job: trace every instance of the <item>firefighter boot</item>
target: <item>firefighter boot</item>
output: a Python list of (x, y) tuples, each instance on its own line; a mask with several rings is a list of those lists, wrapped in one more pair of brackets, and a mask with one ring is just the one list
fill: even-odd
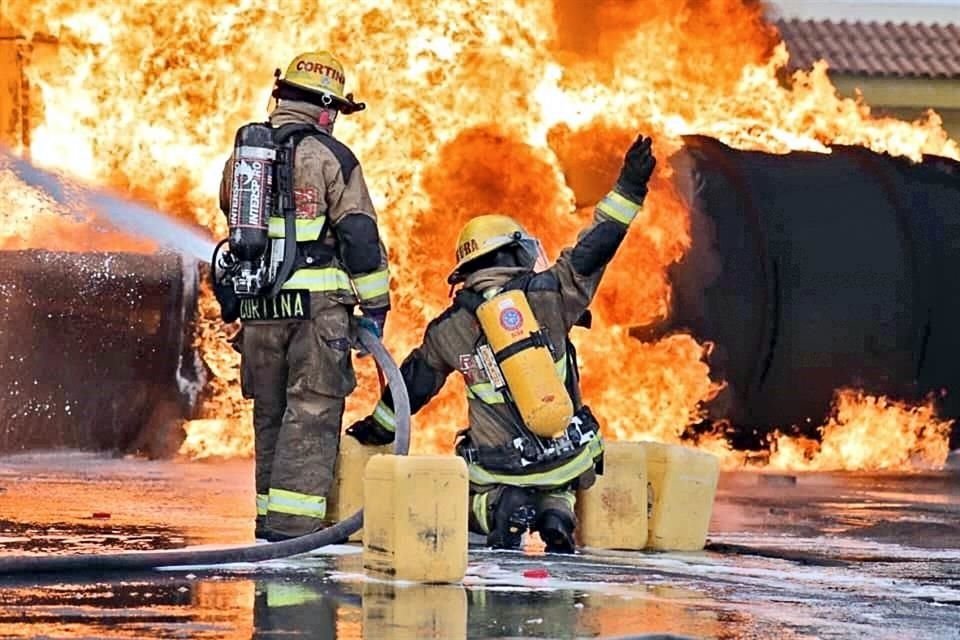
[(522, 535), (526, 532), (533, 522), (535, 517), (535, 508), (532, 503), (530, 495), (523, 489), (507, 486), (503, 490), (498, 500), (493, 516), (493, 525), (487, 537), (487, 545), (493, 548), (519, 549), (522, 541)]
[(573, 517), (567, 512), (555, 509), (546, 509), (541, 513), (536, 525), (536, 529), (546, 546), (546, 553), (562, 553), (569, 554), (575, 552), (575, 545), (573, 533), (575, 525)]

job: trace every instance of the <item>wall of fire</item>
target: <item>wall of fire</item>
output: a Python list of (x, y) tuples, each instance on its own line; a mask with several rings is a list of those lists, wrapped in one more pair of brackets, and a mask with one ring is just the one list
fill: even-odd
[[(729, 392), (711, 407), (712, 418), (730, 418), (741, 427), (745, 446), (766, 429), (814, 417), (816, 425), (829, 407), (832, 390), (848, 384), (905, 397), (948, 390), (939, 407), (950, 418), (960, 418), (959, 381), (954, 364), (960, 349), (953, 327), (960, 295), (945, 264), (960, 260), (949, 244), (935, 241), (960, 225), (950, 194), (960, 194), (960, 167), (930, 159), (916, 170), (863, 150), (850, 150), (830, 156), (795, 154), (788, 158), (739, 152), (699, 139), (686, 154), (702, 184), (693, 197), (695, 247), (673, 271), (675, 314), (664, 331), (683, 329), (718, 344), (712, 367), (730, 383)], [(182, 269), (166, 260), (151, 279), (148, 265), (138, 263), (145, 271), (130, 284), (156, 292), (139, 312), (142, 320), (155, 316), (172, 296), (181, 325), (165, 328), (160, 339), (147, 345), (155, 361), (151, 370), (113, 363), (129, 375), (143, 374), (134, 406), (123, 408), (93, 403), (62, 420), (55, 433), (16, 428), (23, 407), (0, 397), (0, 451), (36, 446), (96, 444), (98, 448), (142, 446), (145, 438), (153, 438), (152, 448), (169, 449), (160, 423), (181, 417), (191, 410), (173, 383), (184, 360), (189, 360), (189, 319), (183, 307), (196, 301), (177, 273)], [(28, 155), (31, 126), (38, 121), (42, 102), (25, 77), (25, 67), (55, 58), (56, 40), (38, 35), (28, 40), (4, 23), (0, 4), (0, 143)], [(893, 269), (878, 291), (887, 307), (863, 295), (867, 285), (878, 285), (876, 273), (835, 259), (846, 251), (827, 252), (822, 239), (837, 231), (843, 218), (856, 227), (877, 230), (879, 219), (890, 228), (891, 247), (916, 256), (934, 255), (931, 246), (938, 246), (939, 265), (912, 276), (907, 284), (895, 275), (902, 265), (920, 265), (913, 257), (898, 263), (893, 249), (879, 262)], [(837, 288), (827, 304), (824, 292), (811, 304), (789, 306), (789, 297), (823, 283), (818, 277), (784, 290), (789, 262), (768, 257), (776, 251), (792, 257), (793, 265), (820, 265), (842, 283), (858, 282), (849, 294)], [(0, 318), (0, 346), (30, 343), (3, 339), (14, 330), (7, 321), (32, 322), (35, 333), (52, 331), (41, 317), (8, 313)], [(912, 236), (906, 245), (901, 231), (925, 219), (940, 231)], [(876, 232), (856, 243), (877, 261)], [(130, 345), (135, 359), (147, 354), (140, 340), (116, 342), (115, 349)], [(843, 198), (819, 200), (829, 182)], [(860, 325), (851, 322), (850, 304), (863, 309)], [(777, 266), (777, 286), (754, 279), (774, 272)], [(78, 358), (94, 358), (100, 350), (86, 345)], [(101, 420), (106, 425), (98, 434), (89, 433), (89, 424)], [(756, 254), (771, 262), (767, 266), (748, 263)], [(738, 232), (753, 229), (757, 237), (739, 239)], [(19, 287), (28, 282), (27, 271), (21, 270)], [(59, 324), (59, 332), (75, 325), (72, 321)], [(960, 430), (956, 430), (953, 446), (960, 446)], [(29, 256), (16, 264), (29, 264), (37, 256)], [(76, 427), (81, 416), (87, 429)], [(912, 171), (909, 181), (898, 177)], [(915, 291), (931, 291), (925, 298)]]

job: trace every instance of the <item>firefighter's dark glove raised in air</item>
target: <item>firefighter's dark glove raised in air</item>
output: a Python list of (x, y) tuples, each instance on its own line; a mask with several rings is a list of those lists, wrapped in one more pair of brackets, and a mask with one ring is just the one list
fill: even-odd
[(367, 417), (351, 425), (346, 431), (347, 434), (353, 437), (363, 445), (376, 446), (388, 444), (394, 441), (395, 433), (384, 428), (371, 417)]
[(631, 201), (642, 205), (647, 193), (647, 184), (657, 163), (652, 151), (652, 139), (641, 134), (636, 139), (626, 153), (623, 164), (615, 188), (619, 193)]

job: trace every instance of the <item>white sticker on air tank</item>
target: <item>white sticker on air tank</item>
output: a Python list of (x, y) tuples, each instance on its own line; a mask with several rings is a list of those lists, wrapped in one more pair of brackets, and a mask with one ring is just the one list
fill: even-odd
[(505, 299), (498, 302), (498, 309), (502, 311), (513, 307), (514, 305), (512, 299)]

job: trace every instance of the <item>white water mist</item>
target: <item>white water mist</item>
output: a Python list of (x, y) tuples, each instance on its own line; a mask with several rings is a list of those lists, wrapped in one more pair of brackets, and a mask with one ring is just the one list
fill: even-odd
[(75, 215), (87, 217), (91, 211), (101, 216), (117, 228), (133, 236), (149, 239), (169, 249), (204, 262), (209, 262), (215, 243), (209, 236), (159, 211), (98, 189), (82, 186), (62, 176), (36, 167), (0, 147), (2, 163), (27, 184), (39, 190)]

